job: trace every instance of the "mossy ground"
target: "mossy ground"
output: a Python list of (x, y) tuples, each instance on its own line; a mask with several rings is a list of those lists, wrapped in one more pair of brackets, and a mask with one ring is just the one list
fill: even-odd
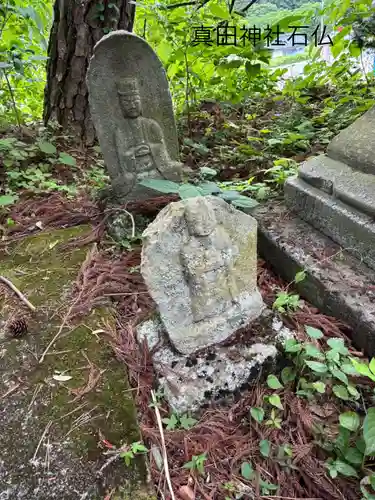
[[(151, 498), (145, 487), (146, 471), (145, 463), (140, 459), (129, 469), (119, 460), (98, 475), (98, 471), (108, 457), (103, 457), (104, 449), (97, 445), (104, 439), (116, 446), (140, 440), (132, 394), (124, 366), (114, 358), (112, 349), (99, 331), (112, 321), (111, 309), (96, 310), (77, 324), (65, 326), (41, 364), (39, 361), (46, 347), (58, 331), (69, 306), (71, 288), (88, 249), (84, 248), (62, 251), (60, 245), (88, 229), (84, 227), (49, 232), (27, 238), (12, 248), (10, 254), (0, 259), (0, 274), (11, 280), (38, 309), (35, 313), (29, 314), (19, 300), (5, 288), (1, 304), (0, 334), (4, 333), (5, 322), (13, 315), (28, 314), (29, 335), (24, 340), (10, 340), (0, 344), (0, 439), (2, 452), (0, 458), (0, 498), (8, 498), (69, 499), (78, 498), (101, 499), (110, 491), (118, 491), (117, 498)], [(88, 382), (98, 379), (90, 390), (79, 398), (72, 390), (87, 387)], [(72, 378), (63, 382), (53, 379), (56, 372)]]

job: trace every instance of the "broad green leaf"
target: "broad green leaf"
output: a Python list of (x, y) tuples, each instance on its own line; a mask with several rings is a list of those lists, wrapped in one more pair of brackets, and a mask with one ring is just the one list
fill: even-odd
[(239, 195), (238, 191), (231, 190), (227, 190), (225, 191), (224, 191), (218, 195), (221, 198), (227, 201), (232, 201), (239, 198), (240, 195)]
[(305, 271), (301, 271), (297, 273), (296, 273), (294, 282), (297, 283), (304, 281), (306, 278), (306, 273)]
[(184, 184), (180, 186), (179, 191), (179, 195), (181, 199), (185, 199), (189, 198), (198, 197), (202, 196), (202, 191), (201, 193), (200, 189), (193, 185), (189, 184)]
[(314, 382), (312, 385), (314, 389), (321, 394), (323, 394), (324, 393), (326, 388), (326, 384), (322, 383), (324, 382)]
[(336, 385), (332, 387), (333, 392), (336, 396), (337, 397), (344, 400), (349, 400), (350, 398), (347, 390), (346, 387), (345, 387), (341, 385)]
[(357, 42), (351, 42), (349, 45), (349, 49), (350, 55), (357, 58), (358, 57), (361, 55), (361, 50), (357, 44), (355, 43)]
[(369, 366), (369, 368), (371, 372), (375, 375), (375, 358), (374, 358), (370, 361)]
[(364, 421), (363, 428), (363, 437), (366, 445), (365, 454), (369, 456), (375, 455), (375, 407), (373, 407), (368, 409), (367, 414)]
[(200, 174), (204, 177), (209, 177), (211, 178), (217, 176), (217, 172), (218, 173), (216, 170), (209, 167), (204, 166), (199, 169)]
[(253, 64), (249, 62), (251, 61), (247, 61), (245, 65), (245, 67), (246, 71), (249, 76), (255, 76), (259, 74), (261, 69), (261, 65), (262, 64), (258, 63)]
[(270, 451), (271, 445), (270, 447), (270, 442), (267, 440), (261, 440), (259, 444), (260, 453), (265, 457), (269, 457)]
[(163, 62), (165, 64), (167, 63), (173, 51), (173, 47), (165, 40), (163, 40), (157, 47), (157, 53), (160, 58)]
[(347, 389), (350, 395), (356, 400), (358, 400), (360, 398), (360, 394), (359, 392), (353, 385), (349, 384), (348, 386), (347, 384)]
[(278, 490), (280, 486), (261, 479), (260, 480), (260, 486), (262, 489), (265, 494), (265, 491), (263, 490), (270, 491), (276, 491)]
[(331, 361), (337, 364), (341, 363), (340, 362), (340, 354), (337, 350), (331, 349), (325, 353), (325, 354), (327, 361)]
[(324, 360), (325, 358), (324, 354), (321, 352), (319, 348), (312, 344), (305, 344), (304, 348), (305, 350), (306, 355), (307, 355), (314, 358)]
[(295, 370), (290, 367), (287, 367), (283, 369), (281, 373), (281, 378), (284, 384), (286, 384), (295, 380), (296, 376), (296, 374)]
[(326, 373), (328, 370), (328, 368), (326, 364), (319, 362), (305, 360), (305, 364), (312, 370), (317, 373)]
[(241, 474), (244, 479), (249, 480), (253, 479), (254, 475), (254, 470), (252, 466), (249, 462), (243, 462), (241, 465)]
[(331, 338), (327, 340), (327, 343), (331, 348), (332, 349), (338, 352), (343, 355), (347, 355), (348, 353), (348, 349), (345, 347), (344, 340), (340, 338)]
[(356, 448), (364, 455), (365, 454), (366, 446), (365, 439), (364, 441), (363, 437), (359, 437), (361, 438), (358, 438), (355, 444)]
[(348, 462), (355, 465), (361, 465), (363, 461), (363, 454), (356, 448), (349, 448), (345, 454), (344, 459)]
[(0, 197), (0, 207), (3, 206), (5, 206), (13, 204), (18, 198), (18, 196), (14, 195), (3, 195), (1, 196)]
[(74, 166), (76, 165), (76, 161), (75, 158), (63, 152), (59, 155), (58, 161), (62, 163), (67, 165)]
[(339, 433), (335, 441), (335, 446), (339, 449), (342, 454), (345, 454), (349, 446), (349, 442), (350, 440), (351, 434), (349, 430), (345, 428), (340, 426), (339, 429)]
[(56, 147), (52, 144), (48, 142), (40, 141), (42, 142), (38, 142), (38, 145), (41, 151), (47, 154), (55, 154), (57, 150), (56, 151)]
[(253, 208), (260, 204), (255, 200), (252, 198), (244, 196), (239, 195), (237, 198), (232, 201), (232, 205), (241, 208)]
[(301, 344), (294, 339), (288, 339), (285, 343), (284, 350), (285, 348), (285, 352), (290, 353), (300, 352), (302, 348), (302, 344)]
[(279, 396), (277, 395), (272, 395), (268, 397), (268, 400), (271, 405), (282, 410), (284, 409)]
[(163, 417), (162, 422), (167, 425), (166, 429), (169, 430), (174, 430), (176, 427), (178, 423), (178, 420), (175, 414), (173, 414), (168, 418), (164, 418)]
[(197, 420), (188, 416), (189, 415), (182, 415), (180, 418), (180, 424), (182, 428), (187, 430), (193, 427), (197, 422)]
[(341, 371), (348, 375), (358, 375), (358, 373), (357, 371), (352, 364), (348, 363), (344, 363), (340, 365)]
[(339, 419), (340, 425), (345, 428), (351, 431), (355, 432), (359, 428), (360, 424), (360, 419), (357, 413), (348, 411), (344, 413), (340, 414)]
[(211, 3), (210, 6), (210, 11), (212, 14), (213, 15), (220, 18), (224, 20), (228, 20), (230, 19), (230, 15), (229, 11), (223, 8), (217, 4), (215, 3)]
[(258, 407), (254, 407), (250, 409), (250, 411), (251, 417), (259, 423), (260, 423), (263, 421), (265, 412), (264, 411), (262, 408)]
[(324, 336), (322, 332), (314, 327), (308, 326), (305, 325), (305, 330), (307, 334), (310, 338), (316, 339), (320, 339), (321, 338)]
[(198, 187), (202, 194), (202, 196), (208, 195), (221, 193), (222, 192), (215, 182), (203, 182), (198, 185)]
[(160, 192), (170, 194), (179, 193), (180, 185), (174, 182), (166, 180), (158, 179), (146, 179), (139, 182), (139, 184), (143, 186), (154, 190)]
[(146, 446), (139, 442), (135, 442), (134, 444), (133, 442), (131, 446), (132, 452), (137, 453), (141, 453), (139, 452), (145, 453), (143, 452), (148, 452), (148, 450)]
[(336, 460), (334, 463), (334, 466), (337, 471), (337, 472), (346, 477), (358, 477), (357, 471), (350, 465), (340, 460)]
[(345, 373), (344, 373), (340, 370), (333, 367), (330, 367), (329, 369), (333, 376), (342, 382), (346, 385), (348, 385), (348, 379)]
[(371, 380), (375, 381), (375, 375), (370, 371), (369, 366), (365, 363), (360, 362), (354, 358), (350, 358), (351, 362), (352, 362), (354, 367), (359, 374), (362, 375), (369, 377)]
[(274, 375), (269, 375), (267, 378), (267, 384), (271, 389), (275, 389), (276, 390), (282, 388), (283, 388), (283, 386), (280, 382), (278, 378)]

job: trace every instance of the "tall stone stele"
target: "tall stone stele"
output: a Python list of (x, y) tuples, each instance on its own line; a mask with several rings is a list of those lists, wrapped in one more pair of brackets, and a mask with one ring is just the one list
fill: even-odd
[(237, 210), (219, 198), (210, 196), (191, 198), (173, 203), (164, 208), (143, 233), (143, 241), (141, 271), (151, 295), (157, 305), (161, 321), (172, 345), (181, 354), (188, 355), (207, 347), (224, 341), (238, 329), (260, 316), (265, 307), (257, 287), (257, 224), (254, 218)]
[(166, 74), (161, 62), (153, 50), (144, 39), (126, 31), (115, 31), (105, 36), (96, 44), (87, 75), (87, 82), (89, 93), (90, 110), (116, 199), (121, 202), (155, 196), (155, 192), (139, 185), (139, 181), (147, 178), (166, 179), (179, 182), (181, 178), (181, 166), (179, 159), (177, 133), (171, 97)]
[(285, 187), (285, 199), (287, 204), (301, 218), (329, 237), (375, 270), (375, 143), (374, 139), (375, 117), (375, 106), (332, 140), (326, 154), (311, 158), (300, 167), (298, 177), (287, 181)]

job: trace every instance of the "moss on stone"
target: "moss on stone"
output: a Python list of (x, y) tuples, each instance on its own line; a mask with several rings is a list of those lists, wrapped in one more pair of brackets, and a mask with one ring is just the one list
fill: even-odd
[[(140, 440), (140, 436), (132, 394), (125, 367), (115, 359), (112, 348), (96, 330), (104, 329), (103, 324), (113, 321), (111, 310), (103, 308), (94, 311), (73, 327), (65, 327), (41, 364), (37, 361), (60, 327), (61, 317), (69, 305), (69, 293), (88, 249), (84, 248), (62, 251), (61, 244), (87, 231), (87, 226), (58, 230), (27, 238), (13, 247), (9, 256), (0, 260), (0, 274), (10, 279), (38, 309), (29, 323), (30, 334), (26, 340), (14, 340), (5, 344), (6, 356), (0, 356), (1, 372), (24, 381), (24, 391), (14, 399), (5, 399), (5, 405), (13, 405), (17, 399), (17, 411), (26, 418), (27, 409), (35, 395), (35, 403), (32, 407), (33, 425), (25, 430), (29, 443), (27, 447), (29, 455), (34, 452), (46, 426), (52, 421), (51, 431), (54, 441), (58, 441), (70, 455), (87, 464), (87, 474), (92, 474), (92, 469), (103, 464), (103, 449), (97, 445), (104, 438), (115, 446)], [(2, 447), (13, 448), (16, 455), (6, 465), (14, 479), (20, 475), (19, 457), (26, 437), (13, 424), (10, 412), (9, 421), (0, 419), (0, 432)], [(114, 486), (144, 483), (146, 476), (145, 460), (138, 459), (130, 469), (120, 463), (115, 467), (109, 467), (110, 472), (108, 482)], [(92, 389), (77, 400), (71, 390), (86, 387), (89, 379), (91, 365), (101, 372), (100, 378)], [(0, 307), (4, 320), (20, 304), (12, 299), (13, 309), (3, 302)], [(70, 376), (70, 380), (61, 383), (52, 378), (57, 371)], [(25, 483), (33, 487), (30, 472), (25, 468)], [(90, 494), (92, 499), (103, 498), (97, 489), (97, 494)], [(0, 378), (0, 394), (7, 391)], [(81, 421), (86, 413), (87, 422)], [(74, 482), (74, 469), (70, 480)], [(127, 485), (124, 491), (132, 491)]]

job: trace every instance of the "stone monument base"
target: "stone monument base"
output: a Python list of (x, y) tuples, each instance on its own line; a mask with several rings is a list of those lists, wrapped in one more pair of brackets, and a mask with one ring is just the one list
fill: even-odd
[(214, 401), (219, 402), (244, 388), (257, 379), (266, 368), (268, 372), (275, 367), (279, 352), (279, 348), (287, 338), (291, 338), (293, 334), (268, 310), (264, 310), (262, 316), (224, 343), (205, 349), (191, 355), (182, 355), (173, 350), (169, 343), (161, 322), (157, 319), (149, 320), (140, 325), (137, 330), (138, 342), (146, 341), (148, 347), (152, 354), (153, 365), (159, 379), (159, 383), (165, 397), (172, 409), (179, 414), (198, 410), (202, 406), (207, 405)]
[(375, 176), (355, 170), (343, 163), (322, 155), (310, 159), (300, 167), (298, 178), (289, 179), (285, 185), (284, 191), (286, 204), (304, 220), (329, 237), (371, 268), (375, 270)]
[(295, 285), (300, 295), (308, 300), (322, 312), (343, 321), (351, 327), (353, 344), (371, 357), (375, 356), (375, 276), (373, 270), (341, 248), (329, 238), (299, 218), (280, 202), (271, 202), (256, 208), (251, 214), (258, 220), (258, 248), (260, 254), (286, 282), (292, 282), (297, 272), (305, 269), (306, 279)]

